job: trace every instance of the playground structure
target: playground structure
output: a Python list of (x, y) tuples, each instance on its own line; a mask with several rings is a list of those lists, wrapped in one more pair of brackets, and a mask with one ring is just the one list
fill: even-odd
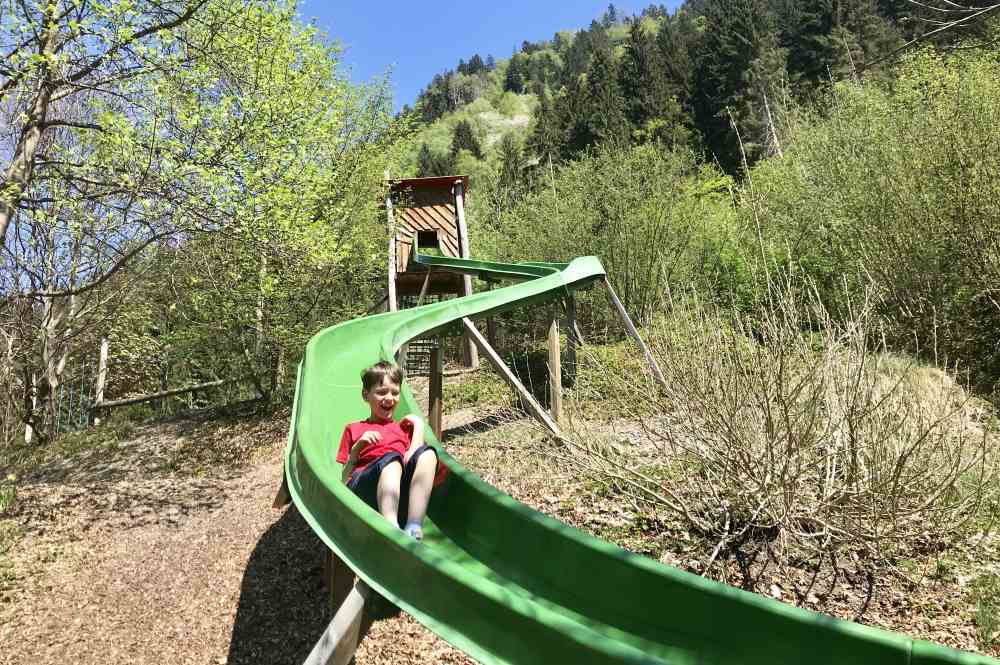
[[(324, 329), (309, 342), (299, 370), (285, 462), (284, 482), (275, 506), (291, 501), (330, 550), (330, 588), (337, 614), (306, 662), (347, 664), (371, 620), (365, 611), (374, 592), (404, 610), (446, 640), (482, 663), (537, 664), (637, 663), (689, 665), (715, 663), (897, 663), (901, 665), (996, 663), (991, 659), (822, 615), (705, 579), (622, 550), (532, 510), (490, 486), (449, 456), (440, 443), (440, 355), (432, 362), (428, 441), (450, 473), (432, 499), (423, 542), (412, 541), (343, 486), (334, 446), (345, 424), (368, 416), (361, 394), (360, 372), (377, 361), (395, 357), (410, 342), (460, 324), (471, 342), (521, 396), (529, 412), (559, 438), (558, 399), (546, 412), (505, 365), (473, 321), (511, 309), (561, 300), (572, 332), (572, 292), (598, 283), (605, 285), (628, 330), (644, 350), (654, 380), (664, 380), (608, 282), (603, 268), (596, 257), (583, 257), (566, 264), (533, 263), (503, 264), (453, 256), (439, 244), (442, 256), (425, 256), (414, 250), (421, 245), (419, 230), (403, 264), (393, 252), (406, 244), (391, 233), (389, 311)], [(463, 296), (402, 310), (392, 301), (394, 276), (400, 292), (413, 289), (410, 273), (422, 274), (418, 294), (430, 292), (432, 283), (461, 285)], [(421, 411), (408, 385), (403, 386), (397, 417)], [(478, 293), (471, 292), (471, 277), (511, 285)], [(556, 346), (550, 345), (550, 364), (559, 362), (558, 329), (554, 322)]]

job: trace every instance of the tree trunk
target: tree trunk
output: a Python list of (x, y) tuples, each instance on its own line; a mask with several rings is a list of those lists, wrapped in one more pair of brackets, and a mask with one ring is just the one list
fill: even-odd
[(0, 243), (4, 242), (7, 229), (24, 194), (31, 182), (32, 174), (39, 143), (44, 129), (52, 96), (58, 86), (54, 81), (56, 74), (52, 69), (53, 58), (57, 44), (58, 28), (56, 17), (61, 13), (59, 1), (47, 3), (45, 16), (46, 34), (41, 55), (45, 60), (37, 94), (28, 112), (10, 163), (3, 175), (3, 184), (0, 193)]

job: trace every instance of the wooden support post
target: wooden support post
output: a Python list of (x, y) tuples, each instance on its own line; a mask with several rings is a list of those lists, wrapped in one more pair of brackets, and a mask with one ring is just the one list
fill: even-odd
[(611, 285), (606, 275), (602, 281), (613, 305), (620, 315), (627, 330), (640, 347), (657, 381), (665, 388), (667, 387), (665, 379), (659, 366), (645, 342), (643, 340), (620, 300)]
[(290, 504), (292, 500), (287, 482), (287, 478), (283, 470), (282, 475), (282, 481), (279, 489), (272, 503), (272, 509), (279, 509)]
[(352, 661), (354, 654), (370, 623), (366, 618), (365, 606), (372, 594), (366, 583), (359, 581), (351, 586), (339, 606), (334, 617), (305, 661), (304, 665), (346, 665)]
[(327, 548), (324, 563), (324, 580), (328, 587), (331, 607), (338, 608), (342, 604), (354, 585), (355, 576), (353, 570), (335, 553)]
[(560, 432), (557, 424), (503, 361), (499, 355), (477, 329), (471, 319), (464, 317), (463, 323), (470, 338), (505, 380), (518, 394), (531, 414), (552, 433), (559, 436)]
[(436, 438), (440, 441), (443, 433), (443, 348), (437, 344), (430, 352), (429, 399), (428, 414), (431, 428)]
[[(30, 414), (33, 418), (37, 412), (38, 390), (38, 378), (36, 373), (32, 371), (31, 378), (31, 383), (29, 389), (29, 397), (31, 408)], [(34, 432), (33, 424), (29, 421), (25, 423), (24, 436), (24, 442), (26, 445), (32, 443)]]
[(423, 282), (419, 293), (417, 302), (416, 306), (418, 307), (422, 305), (428, 291), (431, 277), (433, 271), (433, 267), (428, 267), (428, 269)]
[(567, 382), (570, 387), (575, 383), (577, 372), (577, 362), (578, 364), (577, 351), (578, 345), (581, 340), (578, 337), (579, 331), (576, 318), (576, 302), (574, 296), (568, 295), (565, 302), (566, 306), (567, 364)]
[(549, 380), (550, 409), (553, 420), (557, 423), (561, 422), (563, 413), (562, 404), (562, 375), (560, 342), (558, 316), (553, 316), (550, 324), (548, 336), (548, 358)]
[(94, 408), (92, 410), (92, 420), (95, 426), (100, 425), (101, 420), (97, 413), (96, 407), (102, 404), (104, 400), (104, 393), (107, 375), (107, 368), (109, 345), (109, 341), (106, 337), (102, 337), (99, 354), (98, 369), (95, 388)]
[(387, 293), (388, 307), (388, 311), (397, 311), (396, 277), (397, 265), (396, 248), (395, 225), (392, 196), (392, 184), (389, 182), (390, 174), (387, 169), (385, 173), (388, 189), (385, 202), (387, 214), (389, 244), (388, 251), (388, 288)]
[[(467, 226), (464, 211), (464, 185), (460, 178), (454, 185), (454, 191), (461, 257), (466, 259), (470, 258), (470, 252)], [(463, 341), (463, 354), (466, 367), (473, 368), (478, 367), (479, 362), (477, 348), (474, 341), (466, 335)], [(462, 275), (463, 285), (463, 296), (472, 295), (472, 286), (471, 275)]]

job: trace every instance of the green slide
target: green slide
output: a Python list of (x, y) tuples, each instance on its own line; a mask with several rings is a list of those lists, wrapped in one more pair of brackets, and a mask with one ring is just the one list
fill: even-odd
[[(567, 264), (502, 264), (471, 260), (418, 256), (420, 263), (485, 278), (511, 280), (512, 286), (411, 309), (366, 317), (326, 329), (310, 340), (300, 368), (285, 463), (286, 480), (297, 508), (322, 540), (372, 587), (449, 642), (481, 662), (526, 665), (632, 663), (691, 665), (742, 663), (877, 664), (994, 663), (998, 661), (796, 608), (762, 596), (719, 584), (623, 550), (534, 511), (487, 484), (448, 455), (429, 431), (427, 438), (451, 473), (432, 499), (423, 543), (411, 540), (353, 495), (341, 482), (341, 468), (334, 459), (344, 424), (369, 416), (361, 395), (361, 371), (381, 359), (391, 359), (402, 344), (460, 321), (563, 296), (604, 277), (604, 268), (595, 257), (579, 258)], [(421, 410), (405, 384), (396, 417)]]

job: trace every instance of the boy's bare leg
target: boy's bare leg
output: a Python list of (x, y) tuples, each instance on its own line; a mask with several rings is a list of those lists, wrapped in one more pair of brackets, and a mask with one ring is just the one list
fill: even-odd
[(398, 510), (400, 494), (400, 487), (402, 472), (402, 463), (394, 461), (383, 468), (380, 474), (377, 489), (377, 499), (380, 513), (395, 526), (398, 526)]
[(437, 454), (431, 449), (427, 449), (419, 456), (410, 485), (407, 515), (407, 524), (421, 524), (426, 514), (427, 508), (433, 485), (437, 464)]

